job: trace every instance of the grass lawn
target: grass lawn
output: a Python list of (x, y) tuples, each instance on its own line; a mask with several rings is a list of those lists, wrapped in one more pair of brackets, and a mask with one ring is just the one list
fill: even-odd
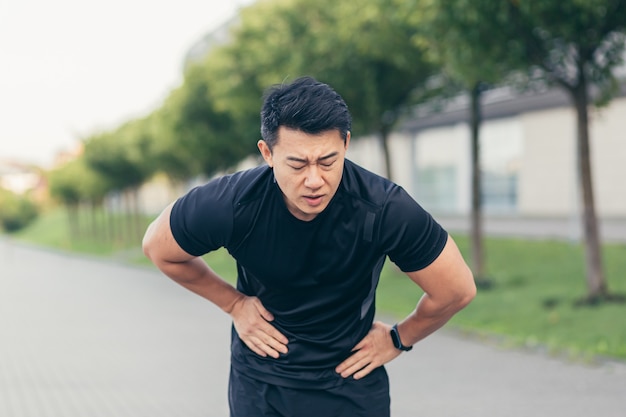
[[(492, 289), (480, 290), (475, 300), (464, 310), (454, 317), (448, 326), (462, 331), (496, 340), (506, 345), (540, 348), (551, 353), (586, 360), (601, 356), (626, 359), (626, 303), (604, 303), (594, 306), (575, 306), (576, 301), (584, 296), (586, 289), (583, 247), (569, 242), (488, 238), (485, 242), (488, 271), (494, 282)], [(19, 239), (64, 250), (107, 256), (122, 257), (130, 262), (149, 265), (139, 249), (139, 239), (95, 238), (86, 234), (81, 238), (70, 239), (65, 213), (59, 211), (46, 214), (30, 227), (15, 236)], [(401, 319), (413, 309), (421, 294), (421, 290), (391, 264), (387, 262), (380, 281), (377, 302), (379, 311)], [(605, 245), (603, 253), (610, 292), (626, 295), (626, 245)], [(234, 263), (224, 249), (204, 257), (216, 271), (232, 282), (236, 279)], [(463, 254), (469, 254), (468, 239), (463, 236), (454, 236)], [(146, 225), (150, 219), (142, 219), (141, 224)]]
[[(488, 269), (494, 280), (494, 287), (488, 290), (480, 290), (475, 300), (464, 310), (452, 319), (450, 326), (484, 336), (500, 336), (503, 343), (515, 345), (542, 348), (552, 353), (579, 359), (590, 359), (596, 356), (608, 356), (626, 359), (626, 303), (605, 303), (594, 306), (577, 306), (576, 302), (585, 295), (586, 288), (582, 246), (564, 242), (505, 239), (486, 239)], [(415, 291), (413, 284), (394, 268), (388, 264), (380, 284), (378, 301), (380, 308), (402, 317), (415, 302)], [(609, 288), (613, 293), (626, 294), (626, 245), (607, 245), (604, 249), (604, 257)], [(456, 240), (464, 253), (468, 253), (468, 243), (466, 238), (457, 236)]]
[(138, 219), (136, 225), (127, 217), (119, 215), (110, 215), (106, 216), (100, 211), (93, 213), (86, 210), (81, 210), (78, 215), (74, 215), (74, 224), (78, 224), (78, 230), (73, 233), (70, 232), (69, 214), (64, 209), (55, 209), (46, 212), (27, 228), (20, 231), (14, 235), (17, 239), (35, 244), (54, 248), (65, 251), (104, 256), (121, 256), (135, 260), (142, 256), (140, 249), (141, 237), (151, 219), (145, 217)]

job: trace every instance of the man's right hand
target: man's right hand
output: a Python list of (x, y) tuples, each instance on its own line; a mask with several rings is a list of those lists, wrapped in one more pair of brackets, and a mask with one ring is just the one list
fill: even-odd
[(244, 296), (234, 304), (230, 314), (239, 337), (253, 352), (263, 357), (270, 356), (274, 358), (279, 358), (280, 353), (286, 354), (288, 350), (287, 346), (288, 339), (269, 323), (274, 319), (272, 314), (265, 308), (257, 297)]

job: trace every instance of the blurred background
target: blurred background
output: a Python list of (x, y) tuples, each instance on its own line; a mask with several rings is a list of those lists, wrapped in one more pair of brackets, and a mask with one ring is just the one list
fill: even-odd
[[(76, 1), (0, 0), (0, 220), (5, 239), (143, 264), (139, 244), (146, 226), (162, 208), (187, 190), (215, 176), (262, 163), (256, 149), (262, 93), (268, 86), (308, 74), (334, 87), (345, 98), (355, 121), (348, 158), (402, 185), (457, 238), (482, 290), (476, 301), (450, 325), (475, 334), (497, 335), (518, 345), (541, 347), (570, 357), (626, 359), (626, 161), (626, 0), (524, 2), (481, 0), (366, 0), (355, 2), (296, 0), (146, 2), (117, 0), (95, 4)], [(388, 266), (379, 301), (384, 312), (397, 315), (414, 305), (414, 297), (400, 303), (407, 290)]]

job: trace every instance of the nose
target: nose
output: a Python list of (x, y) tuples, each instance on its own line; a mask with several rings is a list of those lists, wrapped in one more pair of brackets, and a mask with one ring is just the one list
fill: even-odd
[(304, 182), (305, 187), (312, 189), (318, 189), (323, 186), (324, 181), (321, 175), (319, 167), (315, 165), (310, 165), (307, 170), (306, 175)]

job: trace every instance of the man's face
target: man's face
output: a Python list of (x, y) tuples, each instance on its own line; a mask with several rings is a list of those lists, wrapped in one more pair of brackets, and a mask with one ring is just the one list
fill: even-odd
[(258, 146), (264, 159), (273, 170), (276, 181), (282, 192), (288, 209), (297, 218), (304, 221), (309, 221), (313, 219), (326, 208), (338, 189), (342, 177), (345, 155), (350, 139), (350, 134), (348, 134), (345, 144), (338, 130), (332, 130), (313, 135), (281, 126), (278, 132), (278, 140), (271, 151), (263, 140), (259, 141)]

